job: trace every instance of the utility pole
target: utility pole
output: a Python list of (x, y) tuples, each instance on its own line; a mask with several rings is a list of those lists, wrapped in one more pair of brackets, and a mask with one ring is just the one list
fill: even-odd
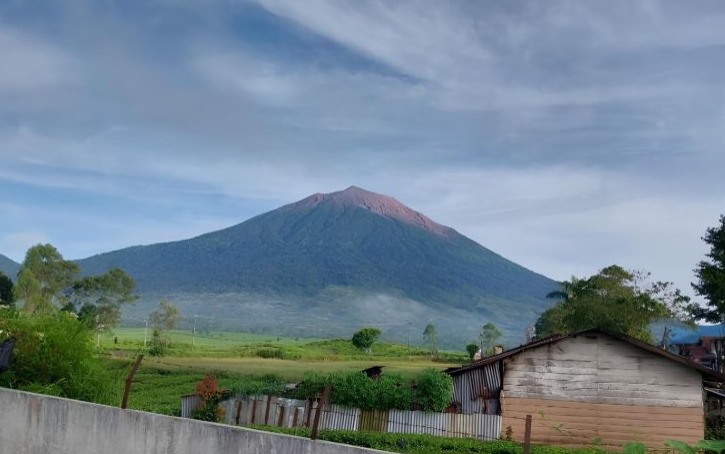
[(192, 336), (192, 349), (196, 348), (195, 347), (195, 341), (196, 325), (196, 321), (197, 317), (198, 316), (194, 315), (193, 323)]
[(144, 322), (145, 322), (144, 335), (144, 348), (146, 348), (147, 342), (147, 333), (148, 323), (148, 319), (145, 319)]

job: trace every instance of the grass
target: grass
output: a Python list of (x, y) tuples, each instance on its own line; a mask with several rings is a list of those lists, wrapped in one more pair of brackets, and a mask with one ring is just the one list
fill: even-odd
[[(321, 373), (359, 371), (374, 365), (384, 366), (384, 372), (410, 377), (427, 368), (442, 369), (465, 362), (463, 356), (448, 354), (449, 361), (433, 361), (424, 349), (397, 344), (378, 343), (373, 346), (373, 353), (369, 355), (354, 348), (349, 340), (314, 340), (242, 333), (217, 332), (194, 336), (193, 346), (191, 333), (187, 331), (173, 331), (168, 334), (170, 345), (167, 356), (155, 357), (146, 355), (132, 385), (129, 408), (171, 415), (179, 414), (181, 395), (194, 392), (196, 383), (203, 379), (205, 373), (214, 374), (222, 388), (233, 389), (242, 382), (273, 374), (291, 383), (301, 380), (306, 371)], [(121, 328), (99, 337), (104, 364), (117, 375), (125, 378), (136, 355), (143, 352), (144, 328)], [(152, 339), (149, 329), (147, 340)]]

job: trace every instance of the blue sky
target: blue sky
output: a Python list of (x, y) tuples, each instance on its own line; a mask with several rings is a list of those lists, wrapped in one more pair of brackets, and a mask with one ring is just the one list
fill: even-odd
[(692, 270), (707, 250), (699, 239), (725, 209), (725, 5), (718, 1), (687, 2), (661, 1), (458, 1), (268, 0), (48, 1), (4, 0), (0, 10), (0, 252), (19, 261), (29, 245), (51, 241), (69, 259), (124, 247), (185, 238), (237, 223), (316, 192), (330, 192), (354, 185), (392, 196), (520, 264), (557, 279), (588, 275), (611, 263), (652, 272), (657, 279), (671, 280), (689, 293)]

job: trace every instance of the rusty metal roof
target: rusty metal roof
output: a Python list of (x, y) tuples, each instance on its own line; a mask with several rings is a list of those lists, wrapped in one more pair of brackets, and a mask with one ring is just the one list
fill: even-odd
[(725, 383), (725, 374), (707, 368), (686, 358), (674, 354), (648, 343), (627, 335), (607, 331), (599, 329), (589, 329), (569, 334), (558, 334), (528, 343), (493, 356), (488, 357), (448, 372), (452, 376), (458, 375), (467, 371), (471, 370), (494, 363), (528, 350), (556, 343), (562, 340), (592, 333), (603, 334), (630, 344), (637, 347), (683, 365), (699, 372), (705, 377), (719, 383)]

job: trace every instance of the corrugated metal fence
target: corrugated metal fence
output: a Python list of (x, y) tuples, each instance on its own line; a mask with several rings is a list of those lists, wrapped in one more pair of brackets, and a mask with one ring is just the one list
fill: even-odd
[[(500, 415), (443, 413), (433, 413), (418, 411), (395, 410), (385, 411), (369, 411), (329, 404), (322, 413), (320, 429), (366, 431), (396, 433), (427, 434), (440, 436), (476, 438), (484, 440), (499, 439), (501, 432), (501, 419)], [(225, 423), (233, 425), (265, 424), (281, 427), (310, 427), (317, 411), (317, 402), (311, 399), (307, 400), (284, 399), (271, 396), (237, 396), (220, 403), (225, 411)], [(197, 395), (182, 396), (182, 417), (190, 418), (193, 411), (201, 402)]]

